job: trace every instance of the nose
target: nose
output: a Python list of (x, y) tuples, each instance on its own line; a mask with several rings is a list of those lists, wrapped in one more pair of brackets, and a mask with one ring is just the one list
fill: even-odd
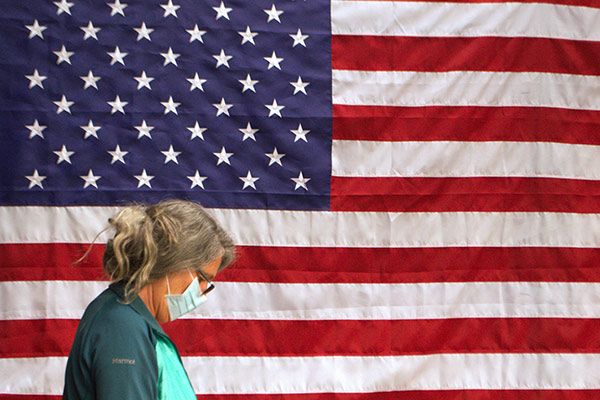
[(205, 291), (208, 287), (208, 283), (204, 280), (201, 278), (200, 279), (200, 287), (202, 291)]

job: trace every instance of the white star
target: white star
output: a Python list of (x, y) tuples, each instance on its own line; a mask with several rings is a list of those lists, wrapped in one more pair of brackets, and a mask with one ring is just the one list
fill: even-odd
[(85, 189), (89, 186), (93, 186), (96, 188), (98, 188), (96, 181), (100, 179), (102, 177), (100, 176), (94, 176), (94, 175), (91, 169), (90, 169), (87, 176), (81, 176), (79, 177), (85, 181), (83, 188)]
[(124, 156), (128, 154), (128, 151), (122, 151), (119, 146), (118, 143), (114, 151), (106, 151), (112, 156), (111, 165), (116, 162), (118, 161), (124, 164), (125, 164)]
[(66, 99), (65, 95), (62, 95), (62, 97), (60, 101), (54, 101), (53, 103), (58, 107), (56, 113), (59, 114), (64, 111), (70, 114), (71, 114), (70, 107), (75, 103)]
[(230, 68), (228, 61), (229, 60), (233, 57), (225, 54), (223, 49), (221, 49), (221, 51), (219, 55), (213, 55), (213, 56), (217, 61), (216, 68), (217, 68), (222, 65), (224, 65), (228, 68)]
[(243, 133), (243, 136), (242, 141), (244, 141), (249, 138), (255, 141), (256, 141), (254, 134), (260, 130), (256, 129), (252, 129), (250, 122), (248, 122), (246, 128), (239, 128), (238, 130)]
[(196, 170), (194, 176), (188, 176), (186, 177), (192, 181), (191, 185), (191, 189), (197, 186), (201, 187), (204, 190), (203, 181), (207, 179), (208, 178), (204, 176), (200, 176), (198, 170)]
[(116, 46), (114, 52), (107, 52), (107, 53), (111, 58), (111, 60), (110, 65), (114, 65), (117, 62), (125, 66), (123, 58), (127, 56), (129, 54), (125, 52), (121, 52), (118, 46)]
[(192, 140), (197, 137), (204, 141), (203, 132), (207, 130), (207, 128), (201, 128), (196, 120), (194, 127), (187, 127), (187, 128), (191, 133), (190, 141), (191, 140)]
[(167, 4), (161, 4), (161, 7), (165, 10), (163, 15), (166, 19), (167, 16), (171, 15), (177, 18), (177, 14), (176, 11), (181, 7), (178, 5), (173, 5), (172, 0), (169, 0)]
[(258, 33), (251, 32), (250, 28), (251, 27), (247, 26), (246, 31), (238, 31), (238, 34), (242, 36), (242, 38), (243, 38), (241, 43), (242, 45), (248, 42), (252, 43), (255, 46), (254, 37), (258, 35)]
[(309, 130), (304, 130), (300, 122), (297, 129), (298, 130), (289, 130), (295, 135), (294, 142), (295, 142), (301, 139), (307, 142), (306, 135), (311, 131)]
[(299, 176), (296, 178), (289, 178), (296, 183), (294, 190), (296, 190), (301, 187), (308, 191), (308, 189), (306, 185), (307, 182), (311, 180), (311, 178), (304, 178), (302, 173), (300, 170)]
[(117, 112), (117, 111), (123, 113), (121, 114), (125, 114), (124, 107), (129, 103), (127, 102), (121, 101), (119, 96), (117, 95), (116, 94), (115, 100), (111, 102), (106, 102), (112, 107), (111, 112), (111, 114), (113, 114)]
[(134, 175), (135, 178), (138, 179), (138, 184), (137, 188), (139, 188), (145, 185), (151, 188), (151, 184), (150, 181), (155, 177), (153, 176), (147, 175), (146, 171), (144, 168), (141, 175)]
[(42, 181), (46, 179), (46, 176), (40, 176), (36, 168), (33, 173), (34, 174), (29, 176), (25, 176), (30, 182), (28, 188), (30, 189), (34, 187), (34, 186), (38, 186), (43, 189), (43, 186)]
[(94, 27), (91, 20), (89, 20), (88, 25), (87, 27), (80, 27), (80, 28), (84, 33), (84, 40), (86, 40), (90, 37), (96, 39), (94, 40), (98, 40), (97, 36), (97, 32), (98, 32), (102, 29)]
[(182, 153), (180, 152), (174, 151), (173, 147), (171, 144), (169, 148), (167, 151), (161, 151), (162, 154), (165, 155), (165, 159), (164, 164), (166, 164), (171, 161), (176, 162), (174, 163), (178, 164), (177, 156), (178, 156)]
[(228, 15), (228, 14), (233, 9), (225, 7), (225, 6), (222, 0), (219, 7), (211, 7), (217, 12), (216, 19), (217, 20), (222, 17), (226, 18), (228, 20), (230, 19)]
[(220, 104), (213, 104), (213, 106), (217, 108), (217, 113), (216, 115), (217, 117), (222, 114), (227, 114), (225, 115), (230, 116), (229, 112), (229, 108), (231, 108), (234, 106), (231, 104), (226, 104), (226, 103), (223, 97)]
[(141, 125), (139, 126), (134, 126), (138, 131), (138, 138), (139, 140), (142, 136), (146, 136), (152, 139), (152, 137), (150, 133), (150, 131), (154, 129), (154, 126), (149, 126), (147, 125), (145, 120), (143, 120)]
[(40, 136), (43, 140), (44, 138), (42, 131), (47, 128), (47, 126), (39, 125), (38, 121), (39, 120), (35, 119), (33, 125), (26, 125), (26, 128), (30, 130), (29, 138), (31, 139), (36, 136)]
[(97, 84), (97, 82), (102, 78), (100, 77), (95, 77), (90, 69), (87, 76), (80, 76), (80, 77), (84, 82), (84, 89), (87, 89), (88, 87), (92, 87), (96, 89), (97, 90), (98, 89)]
[(137, 90), (139, 90), (144, 87), (146, 87), (150, 90), (152, 90), (150, 84), (150, 82), (154, 80), (154, 78), (152, 77), (148, 77), (145, 72), (146, 71), (142, 71), (142, 74), (138, 77), (134, 77), (134, 78), (138, 83)]
[(294, 85), (294, 91), (293, 95), (298, 94), (296, 93), (301, 92), (307, 95), (306, 90), (305, 88), (311, 83), (309, 82), (303, 82), (300, 76), (298, 76), (298, 78), (297, 82), (289, 82), (293, 87)]
[(268, 166), (270, 166), (275, 163), (279, 164), (282, 167), (281, 158), (285, 156), (285, 154), (282, 154), (278, 153), (278, 151), (276, 147), (274, 147), (274, 149), (272, 153), (265, 153), (266, 156), (270, 158)]
[(200, 91), (204, 91), (203, 87), (202, 86), (206, 81), (206, 79), (200, 79), (197, 72), (193, 78), (186, 78), (190, 83), (191, 84), (190, 91), (192, 91), (195, 89), (199, 89)]
[(170, 63), (176, 65), (174, 66), (178, 66), (176, 59), (181, 55), (178, 53), (173, 53), (173, 51), (171, 47), (170, 46), (167, 53), (159, 53), (164, 57), (164, 61), (163, 66), (169, 65), (168, 64)]
[(84, 135), (84, 139), (86, 139), (91, 136), (92, 136), (98, 139), (97, 131), (102, 128), (100, 127), (102, 126), (96, 126), (94, 125), (92, 120), (90, 119), (87, 126), (80, 126), (80, 128), (84, 130), (85, 134)]
[(170, 96), (168, 101), (160, 103), (165, 107), (164, 113), (165, 115), (169, 113), (170, 112), (172, 112), (178, 116), (177, 107), (181, 105), (181, 103), (179, 102), (174, 102), (172, 96)]
[(68, 52), (63, 44), (62, 47), (60, 51), (53, 51), (53, 52), (57, 57), (56, 65), (57, 64), (58, 65), (63, 62), (68, 62), (66, 63), (71, 64), (70, 57), (75, 53), (73, 52)]
[(71, 164), (70, 156), (74, 154), (76, 152), (67, 150), (65, 145), (63, 143), (61, 150), (59, 151), (53, 151), (58, 157), (56, 164), (60, 164), (61, 162), (65, 161), (70, 164)]
[(44, 90), (42, 82), (46, 79), (47, 79), (47, 76), (43, 76), (39, 74), (37, 69), (34, 69), (34, 71), (32, 75), (25, 75), (26, 78), (30, 81), (29, 85), (29, 89), (33, 88), (34, 86), (38, 86)]
[(79, 177), (85, 181), (83, 188), (85, 189), (89, 186), (93, 186), (96, 188), (98, 188), (96, 181), (100, 179), (102, 177), (100, 176), (94, 176), (94, 175), (91, 169), (90, 169), (87, 176), (81, 176)]
[(268, 17), (267, 23), (273, 20), (275, 20), (280, 23), (281, 23), (279, 17), (283, 12), (276, 9), (274, 4), (272, 4), (272, 8), (270, 9), (271, 10), (267, 9), (262, 10), (266, 13), (267, 13)]
[(276, 55), (275, 51), (274, 50), (271, 57), (263, 57), (269, 64), (267, 70), (272, 69), (270, 68), (275, 67), (280, 70), (281, 70), (279, 63), (285, 59), (281, 58), (278, 58)]
[(218, 159), (216, 166), (217, 164), (217, 166), (224, 162), (229, 165), (231, 165), (229, 159), (234, 153), (227, 153), (224, 147), (222, 147), (222, 150), (218, 153), (213, 153)]
[(299, 28), (296, 34), (289, 34), (289, 36), (293, 38), (294, 41), (293, 46), (294, 47), (299, 44), (305, 47), (306, 47), (306, 45), (304, 41), (306, 39), (310, 36), (308, 35), (303, 35), (300, 29), (301, 28)]
[(31, 39), (36, 36), (41, 37), (39, 38), (44, 39), (43, 34), (42, 32), (47, 29), (47, 27), (39, 24), (37, 19), (35, 19), (33, 24), (31, 25), (25, 25), (25, 26), (30, 32), (28, 38)]
[(243, 181), (243, 185), (242, 190), (243, 190), (247, 187), (252, 187), (255, 191), (256, 189), (255, 185), (254, 183), (261, 178), (256, 177), (252, 177), (251, 173), (249, 170), (246, 176), (247, 177), (239, 177), (239, 179)]
[(121, 16), (125, 16), (124, 12), (124, 8), (126, 8), (128, 4), (124, 3), (120, 3), (120, 0), (114, 0), (116, 1), (112, 3), (108, 3), (108, 6), (111, 7), (111, 14), (109, 15), (113, 16), (117, 14), (117, 13), (123, 15)]
[(196, 40), (201, 41), (199, 42), (203, 43), (203, 39), (202, 36), (207, 32), (199, 29), (197, 23), (192, 31), (192, 29), (186, 30), (190, 35), (190, 39), (189, 41), (190, 43)]
[(242, 92), (243, 94), (246, 90), (250, 90), (256, 93), (254, 86), (256, 84), (260, 82), (257, 80), (252, 80), (250, 74), (247, 74), (247, 76), (245, 80), (237, 80), (243, 85)]
[(148, 39), (146, 40), (151, 41), (150, 35), (154, 30), (154, 29), (146, 27), (145, 23), (144, 21), (140, 27), (141, 28), (133, 28), (138, 34), (136, 41), (139, 41), (143, 39)]
[(67, 2), (66, 0), (62, 0), (59, 2), (53, 2), (53, 4), (57, 6), (57, 15), (59, 15), (63, 13), (64, 12), (70, 15), (71, 15), (71, 13), (70, 8), (75, 4), (71, 2)]
[(269, 109), (269, 113), (268, 117), (275, 115), (279, 116), (280, 118), (282, 117), (280, 111), (286, 106), (282, 106), (278, 105), (276, 99), (274, 99), (273, 102), (273, 104), (271, 105), (266, 104), (265, 107), (267, 107)]

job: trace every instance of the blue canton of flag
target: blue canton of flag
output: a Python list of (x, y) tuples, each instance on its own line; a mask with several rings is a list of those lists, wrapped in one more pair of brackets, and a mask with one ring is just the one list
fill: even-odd
[(328, 209), (331, 173), (331, 79), (329, 2), (210, 0), (113, 1), (44, 1), (3, 1), (0, 48), (3, 56), (0, 108), (2, 121), (1, 200), (2, 204), (111, 204), (122, 201), (154, 201), (174, 196), (197, 200), (209, 207), (283, 208), (288, 209)]

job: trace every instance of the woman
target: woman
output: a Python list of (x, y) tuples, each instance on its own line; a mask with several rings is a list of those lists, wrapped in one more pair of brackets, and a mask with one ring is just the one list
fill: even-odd
[(206, 299), (206, 294), (214, 288), (211, 282), (215, 275), (234, 260), (235, 250), (232, 240), (218, 224), (196, 203), (178, 200), (169, 200), (148, 207), (132, 206), (123, 209), (109, 222), (116, 232), (112, 240), (107, 243), (103, 260), (103, 267), (113, 283), (89, 304), (79, 324), (67, 364), (63, 399), (159, 399), (172, 400), (196, 398), (175, 346), (158, 324), (171, 321), (202, 304)]

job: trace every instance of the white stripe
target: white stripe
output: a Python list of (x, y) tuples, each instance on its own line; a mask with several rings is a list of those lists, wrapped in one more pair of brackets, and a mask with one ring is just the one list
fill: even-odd
[[(600, 283), (550, 282), (499, 282), (384, 284), (290, 284), (231, 282), (217, 282), (217, 289), (210, 295), (208, 303), (184, 317), (191, 318), (267, 320), (380, 320), (468, 318), (600, 318)], [(0, 282), (0, 320), (29, 319), (79, 319), (90, 300), (107, 286), (106, 282), (52, 281), (33, 281), (29, 282)]]
[(438, 2), (344, 1), (334, 0), (331, 4), (332, 30), (333, 35), (350, 35), (460, 37), (492, 36), (507, 37), (534, 37), (582, 40), (600, 40), (600, 9), (566, 5), (526, 3), (448, 3)]
[(332, 172), (333, 176), (356, 177), (544, 177), (595, 180), (600, 179), (600, 146), (539, 142), (466, 142), (446, 141), (424, 142), (401, 141), (397, 142), (334, 140), (332, 146)]
[(271, 246), (362, 247), (434, 247), (463, 246), (504, 246), (508, 247), (539, 246), (562, 247), (600, 247), (600, 214), (554, 213), (501, 213), (497, 212), (483, 213), (476, 212), (440, 213), (328, 212), (265, 211), (259, 210), (244, 211), (224, 209), (212, 210), (216, 216), (232, 233), (237, 244)]
[[(108, 227), (108, 219), (116, 214), (119, 209), (118, 207), (80, 207), (76, 206), (66, 207), (50, 207), (27, 206), (23, 207), (0, 207), (0, 243), (91, 243), (97, 234)], [(99, 238), (98, 243), (106, 243), (109, 237), (108, 231)]]
[(0, 394), (27, 395), (61, 395), (63, 391), (65, 370), (67, 359), (66, 357), (39, 357), (35, 358), (0, 358)]
[[(504, 213), (500, 212), (450, 212), (432, 213), (356, 212), (323, 212), (268, 210), (212, 209), (210, 211), (232, 236), (236, 245), (263, 246), (328, 247), (438, 247), (489, 246), (522, 247), (526, 246), (561, 247), (600, 247), (600, 214), (525, 212)], [(107, 220), (116, 210), (111, 207), (68, 207), (64, 208), (24, 207), (0, 207), (0, 243), (29, 243), (72, 242), (89, 243)], [(68, 225), (72, 208), (77, 208), (77, 217), (86, 222), (80, 231)], [(54, 221), (49, 226), (46, 221)]]
[[(547, 353), (537, 354), (465, 354), (459, 353), (410, 356), (379, 356), (375, 357), (337, 356), (293, 357), (183, 357), (183, 362), (197, 394), (244, 394), (361, 393), (399, 391), (407, 390), (534, 389), (556, 390), (561, 389), (600, 389), (600, 356), (596, 354)], [(60, 395), (62, 391), (66, 357), (50, 357), (46, 358), (14, 358), (0, 359), (0, 393)]]
[(254, 394), (327, 393), (361, 393), (412, 390), (519, 389), (600, 389), (600, 356), (596, 354), (436, 354), (420, 356), (339, 357), (334, 356), (316, 357), (229, 357), (183, 358), (184, 365), (190, 374), (194, 388), (200, 394), (225, 394), (248, 393)]
[(6, 281), (0, 283), (0, 303), (2, 307), (0, 311), (0, 320), (47, 319), (80, 319), (86, 306), (103, 290), (108, 286), (108, 282), (86, 281)]
[(531, 72), (454, 71), (446, 72), (373, 71), (332, 70), (332, 100), (334, 104), (349, 105), (400, 106), (529, 106), (600, 110), (600, 76), (592, 76)]

